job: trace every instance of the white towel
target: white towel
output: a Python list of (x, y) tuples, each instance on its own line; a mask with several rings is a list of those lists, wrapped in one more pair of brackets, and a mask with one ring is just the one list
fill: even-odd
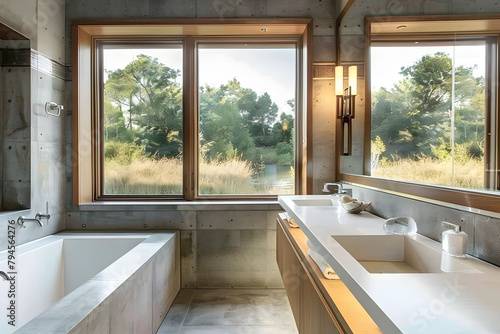
[(309, 249), (308, 253), (309, 255), (318, 266), (321, 271), (326, 279), (332, 280), (335, 279), (339, 279), (339, 277), (331, 267), (324, 259), (319, 253), (311, 249)]
[(307, 239), (306, 244), (309, 249), (315, 251), (315, 252), (319, 252), (320, 248), (315, 246), (315, 245), (312, 244), (309, 239)]

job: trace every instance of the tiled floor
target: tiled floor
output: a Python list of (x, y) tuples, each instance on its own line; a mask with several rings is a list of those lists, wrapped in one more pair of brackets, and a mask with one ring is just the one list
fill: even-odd
[(281, 289), (182, 289), (179, 293), (157, 333), (158, 334), (196, 334), (200, 333), (209, 334), (296, 334), (297, 332), (285, 291)]

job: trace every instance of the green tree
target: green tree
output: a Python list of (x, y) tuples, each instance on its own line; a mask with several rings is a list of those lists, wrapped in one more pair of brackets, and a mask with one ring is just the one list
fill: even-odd
[(248, 160), (255, 160), (255, 147), (253, 139), (248, 130), (243, 124), (243, 120), (238, 108), (238, 101), (241, 95), (242, 88), (237, 80), (233, 79), (226, 84), (216, 88), (208, 86), (200, 87), (200, 133), (205, 143), (205, 154), (208, 159), (221, 158), (230, 158), (239, 155)]
[(414, 114), (413, 99), (411, 95), (412, 89), (412, 83), (407, 79), (405, 79), (390, 90), (382, 88), (377, 92), (372, 93), (372, 97), (375, 102), (372, 112), (372, 140), (375, 140), (377, 136), (386, 144), (387, 148), (385, 155), (389, 157), (394, 154), (398, 154), (404, 156), (413, 156), (419, 149), (413, 145), (411, 133), (408, 130), (412, 124), (411, 115)]
[(278, 107), (271, 99), (271, 98), (267, 92), (260, 96), (257, 95), (257, 93), (250, 89), (242, 89), (242, 95), (238, 102), (238, 106), (246, 127), (254, 139), (257, 146), (269, 146), (272, 142), (272, 136), (270, 136), (272, 126), (274, 123), (278, 114)]
[(464, 83), (463, 85), (456, 88), (457, 94), (455, 113), (455, 118), (456, 130), (455, 134), (456, 142), (462, 144), (460, 143), (472, 142), (479, 143), (484, 140), (485, 118), (485, 93), (484, 78), (473, 78), (469, 77)]
[(114, 140), (115, 141), (129, 141), (133, 140), (131, 132), (127, 130), (125, 123), (125, 118), (121, 109), (120, 110), (121, 105), (118, 107), (114, 106), (109, 100), (104, 100), (104, 125), (105, 137), (106, 141)]
[(105, 84), (105, 98), (120, 109), (126, 109), (127, 128), (139, 137), (141, 146), (144, 146), (146, 153), (160, 157), (175, 156), (180, 153), (182, 142), (182, 93), (180, 84), (175, 81), (179, 75), (179, 70), (172, 69), (160, 63), (158, 59), (144, 55), (140, 55), (123, 69), (109, 72), (108, 79)]
[(282, 112), (280, 116), (280, 120), (276, 122), (273, 126), (272, 131), (274, 138), (274, 145), (280, 142), (284, 142), (288, 143), (292, 140), (294, 131), (294, 116), (286, 113)]
[[(412, 88), (411, 92), (412, 102), (412, 107), (406, 115), (408, 122), (405, 130), (408, 131), (413, 148), (418, 152), (426, 155), (430, 155), (432, 151), (430, 145), (435, 144), (438, 138), (444, 135), (444, 124), (449, 118), (448, 113), (451, 108), (452, 62), (451, 58), (445, 53), (439, 52), (432, 56), (428, 55), (423, 56), (417, 63), (411, 66), (402, 68), (401, 72), (411, 83)], [(456, 75), (456, 80), (460, 77)]]
[(374, 170), (376, 169), (379, 159), (380, 155), (386, 151), (386, 147), (380, 136), (376, 136), (375, 140), (371, 140), (371, 169)]
[[(450, 122), (452, 82), (452, 60), (447, 54), (439, 52), (433, 55), (425, 55), (413, 65), (401, 68), (401, 73), (406, 77), (389, 90), (383, 88), (372, 94), (374, 104), (372, 108), (372, 141), (378, 136), (386, 144), (387, 150), (384, 154), (387, 158), (395, 154), (404, 157), (418, 158), (422, 155), (435, 157), (436, 147), (442, 146), (443, 138), (449, 141), (450, 135)], [(461, 134), (470, 133), (475, 125), (479, 127), (482, 122), (484, 129), (484, 110), (473, 103), (484, 90), (484, 85), (481, 78), (473, 78), (473, 68), (460, 66), (455, 69), (455, 104), (457, 124), (457, 129), (463, 128)], [(476, 138), (482, 135), (477, 127)]]

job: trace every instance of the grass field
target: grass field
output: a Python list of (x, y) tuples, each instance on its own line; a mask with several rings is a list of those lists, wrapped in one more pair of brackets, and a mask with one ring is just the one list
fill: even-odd
[(484, 164), (482, 160), (472, 159), (459, 163), (455, 163), (455, 172), (452, 174), (452, 164), (450, 160), (441, 160), (429, 158), (425, 158), (420, 160), (402, 159), (395, 161), (380, 161), (376, 169), (372, 170), (372, 176), (386, 178), (433, 184), (467, 188), (470, 189), (484, 189)]
[[(106, 159), (105, 166), (105, 195), (117, 194), (126, 195), (177, 195), (182, 194), (182, 159), (162, 159), (158, 160), (144, 157), (134, 159), (129, 163), (113, 159)], [(284, 192), (274, 186), (266, 186), (261, 183), (257, 186), (253, 179), (253, 171), (249, 162), (239, 159), (232, 159), (220, 161), (214, 160), (209, 162), (201, 161), (199, 168), (199, 193), (203, 195), (230, 194), (277, 194)]]

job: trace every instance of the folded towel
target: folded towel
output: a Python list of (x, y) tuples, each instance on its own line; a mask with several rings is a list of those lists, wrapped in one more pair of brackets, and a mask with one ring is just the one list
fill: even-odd
[(315, 252), (319, 252), (321, 248), (316, 246), (311, 243), (309, 239), (307, 239), (306, 244), (309, 249), (315, 251)]
[(314, 261), (316, 263), (326, 279), (332, 280), (335, 279), (339, 279), (339, 277), (331, 267), (320, 254), (315, 251), (310, 249), (308, 252), (309, 255)]
[(292, 228), (297, 228), (299, 227), (290, 215), (286, 212), (282, 213), (284, 214), (284, 219), (285, 217), (286, 222), (288, 222), (289, 226)]
[(288, 222), (291, 228), (297, 228), (299, 227), (296, 223), (293, 218), (290, 218)]

